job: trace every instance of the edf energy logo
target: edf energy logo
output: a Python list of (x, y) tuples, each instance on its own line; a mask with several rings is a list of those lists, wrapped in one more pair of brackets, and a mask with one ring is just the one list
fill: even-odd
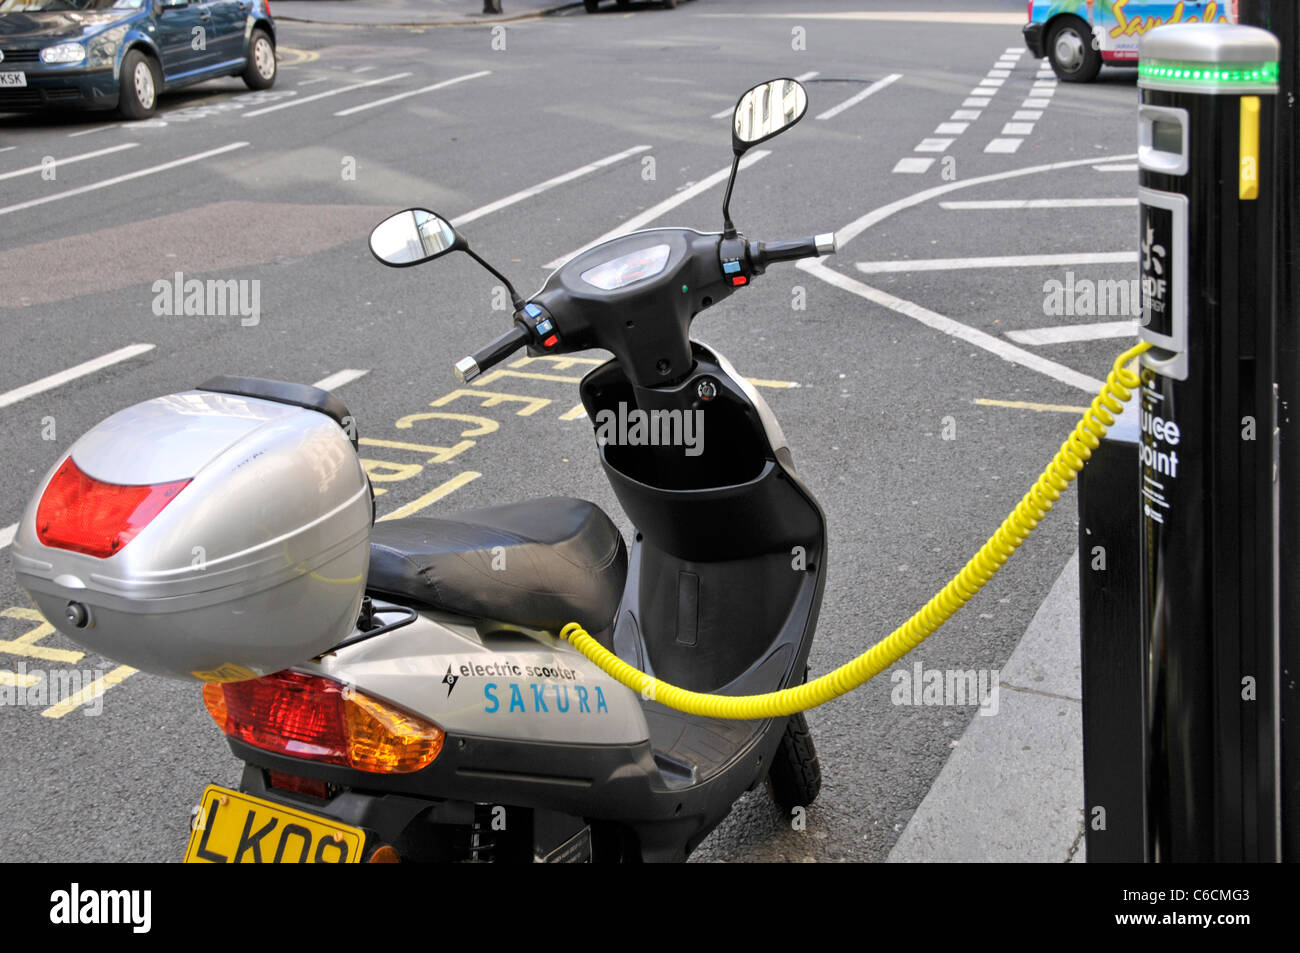
[(513, 681), (500, 686), (496, 681), (484, 684), (485, 713), (492, 714), (504, 712), (508, 714), (609, 714), (606, 698), (599, 684), (591, 689), (581, 685), (574, 686), (531, 682), (522, 684)]

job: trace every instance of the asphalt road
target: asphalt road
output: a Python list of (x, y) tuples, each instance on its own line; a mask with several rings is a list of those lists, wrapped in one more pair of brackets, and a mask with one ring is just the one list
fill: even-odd
[[(634, 146), (650, 148), (476, 218), (463, 227), (478, 251), (531, 292), (555, 260), (722, 169), (730, 160), (727, 120), (714, 117), (751, 84), (778, 75), (809, 76), (809, 115), (740, 176), (731, 211), (749, 237), (782, 238), (841, 229), (842, 250), (818, 272), (780, 266), (698, 319), (694, 331), (750, 377), (789, 384), (763, 390), (831, 524), (831, 567), (812, 664), (814, 675), (846, 661), (910, 616), (995, 529), (1063, 439), (1088, 388), (1132, 337), (1052, 342), (1008, 333), (1126, 320), (1127, 316), (1052, 315), (1046, 281), (1131, 279), (1137, 247), (1133, 134), (1134, 73), (1109, 70), (1091, 87), (1042, 85), (1015, 23), (965, 22), (971, 3), (920, 3), (945, 15), (925, 22), (808, 16), (791, 0), (697, 0), (678, 9), (576, 13), (493, 28), (374, 29), (282, 23), (280, 80), (269, 93), (251, 94), (234, 78), (166, 97), (157, 121), (124, 125), (109, 117), (0, 117), (0, 395), (136, 343), (152, 349), (0, 408), (0, 543), (39, 477), (77, 436), (113, 411), (226, 372), (312, 383), (349, 368), (367, 373), (338, 388), (366, 437), (448, 444), (454, 433), (397, 429), (396, 422), (456, 389), (450, 364), (506, 329), (507, 313), (492, 310), (493, 280), (462, 255), (406, 271), (382, 269), (365, 248), (367, 229), (388, 211), (419, 204), (456, 218)], [(46, 717), (41, 707), (0, 707), (0, 858), (7, 860), (172, 860), (183, 853), (189, 811), (206, 782), (236, 783), (239, 769), (192, 686), (134, 673), (103, 694), (101, 714)], [(695, 856), (708, 860), (883, 860), (976, 709), (894, 706), (885, 679), (810, 714), (826, 784), (799, 831), (758, 792), (747, 796)], [(548, 401), (528, 417), (495, 407), (500, 429), (444, 464), (400, 449), (368, 447), (382, 513), (409, 504), (466, 471), (480, 474), (423, 512), (449, 511), (557, 492), (593, 499), (628, 527), (596, 465), (588, 423), (564, 417), (578, 401), (573, 383), (508, 377), (492, 389)], [(991, 587), (915, 655), (930, 669), (1000, 668), (1074, 548), (1076, 525), (1072, 493)], [(156, 315), (153, 282), (184, 276), (261, 282), (259, 319)], [(11, 611), (31, 606), (0, 549), (0, 640), (13, 640), (36, 624)], [(659, 214), (651, 223), (719, 227), (720, 185)], [(114, 669), (104, 658), (42, 660), (0, 644), (0, 667)], [(880, 11), (914, 6), (873, 0), (825, 0), (819, 11)], [(989, 201), (1087, 199), (1074, 207), (1006, 208)], [(975, 6), (1017, 18), (1023, 0), (987, 0)], [(924, 172), (895, 172), (902, 159), (929, 160)], [(38, 644), (67, 652), (76, 647), (54, 634)], [(25, 172), (52, 156), (55, 178)]]

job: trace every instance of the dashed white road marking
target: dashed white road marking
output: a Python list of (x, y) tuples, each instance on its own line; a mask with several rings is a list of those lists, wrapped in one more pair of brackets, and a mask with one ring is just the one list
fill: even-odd
[(638, 145), (633, 147), (600, 159), (567, 172), (456, 217), (452, 220), (454, 225), (461, 227), (479, 218), (539, 194), (557, 186), (651, 149), (651, 145)]
[(448, 87), (466, 81), (490, 75), (492, 71), (485, 70), (456, 77), (417, 89), (393, 95), (371, 102), (358, 105), (335, 112), (333, 116), (340, 117), (347, 116), (364, 110), (373, 108), (425, 93)]
[(988, 143), (984, 150), (987, 153), (998, 154), (1011, 154), (1016, 152), (1024, 140), (1020, 138), (995, 138)]
[(1010, 69), (996, 69), (996, 68), (989, 71), (986, 76), (990, 78), (996, 78), (1005, 79), (1010, 77), (1011, 73)]
[(959, 109), (954, 111), (950, 118), (954, 120), (973, 121), (977, 120), (982, 113), (982, 110), (976, 109)]
[(251, 118), (263, 115), (278, 110), (304, 104), (354, 90), (381, 84), (410, 76), (409, 71), (377, 79), (348, 85), (325, 91), (321, 93), (279, 103), (243, 114), (243, 118)]
[(1121, 338), (1136, 336), (1138, 332), (1138, 322), (1133, 320), (1079, 325), (1069, 325), (1011, 331), (1006, 332), (1006, 336), (1017, 343), (1032, 346)]
[(298, 82), (296, 85), (300, 87), (329, 81), (330, 77), (319, 77)]
[(964, 121), (958, 122), (950, 122), (939, 123), (935, 130), (935, 135), (960, 135), (965, 132), (969, 126), (969, 122)]
[(917, 174), (926, 173), (936, 160), (931, 157), (924, 157), (909, 156), (900, 159), (893, 168), (893, 173), (910, 174)]
[(947, 210), (991, 210), (1014, 209), (1049, 209), (1138, 206), (1138, 200), (1135, 196), (1114, 198), (1042, 199), (982, 200), (940, 202), (940, 207)]
[(1034, 126), (1034, 122), (1009, 122), (1003, 125), (1002, 136), (1027, 136), (1033, 133)]
[(8, 146), (6, 147), (0, 147), (0, 153), (9, 151), (13, 150), (17, 148), (16, 146)]
[(155, 344), (133, 344), (48, 376), (0, 395), (0, 408), (10, 406), (37, 394), (53, 389), (78, 378), (94, 373), (102, 369), (138, 356), (154, 349)]
[(1050, 105), (1051, 100), (1047, 98), (1035, 97), (1031, 97), (1024, 100), (1023, 106), (1032, 109), (1044, 109)]
[(377, 67), (373, 65), (367, 65), (353, 69), (351, 72), (355, 74), (359, 74), (377, 69)]
[(1029, 109), (1027, 110), (1019, 110), (1014, 113), (1012, 119), (1016, 121), (1037, 121), (1043, 115), (1043, 111), (1039, 109)]
[(344, 369), (315, 382), (312, 386), (325, 390), (331, 391), (363, 377), (369, 373), (369, 369)]
[[(99, 150), (88, 153), (71, 156), (67, 158), (55, 160), (53, 164), (54, 168), (121, 151), (136, 148), (139, 143), (125, 143), (120, 145)], [(0, 174), (0, 180), (12, 178), (27, 174), (32, 174), (41, 171), (47, 167), (43, 164), (28, 167)]]
[(965, 99), (962, 103), (963, 107), (970, 107), (983, 108), (988, 106), (992, 98), (980, 96), (973, 96)]
[(98, 182), (1, 208), (0, 215), (8, 214), (46, 203), (60, 200), (104, 188), (137, 178), (147, 176), (176, 167), (198, 161), (248, 146), (248, 142), (241, 141), (146, 168)]
[(68, 134), (68, 137), (78, 137), (95, 133), (118, 127), (119, 124), (105, 124)]
[(927, 326), (981, 348), (1007, 361), (1027, 368), (1094, 395), (1103, 386), (1103, 382), (996, 337), (888, 293), (864, 284), (829, 268), (820, 261), (807, 259), (797, 262), (797, 267), (841, 289), (909, 317)]
[(925, 138), (918, 145), (914, 147), (914, 151), (921, 152), (942, 152), (949, 148), (955, 139), (950, 138)]
[[(690, 200), (726, 180), (731, 172), (731, 165), (723, 168), (626, 221), (620, 225), (569, 253), (553, 260), (543, 267), (551, 271), (591, 247), (641, 228), (670, 210)], [(739, 167), (742, 171), (770, 154), (769, 150), (755, 150), (748, 153), (740, 160)]]
[(868, 97), (892, 84), (902, 77), (902, 74), (891, 74), (874, 83), (838, 105), (816, 116), (816, 120), (827, 120), (850, 108)]
[(1075, 253), (935, 259), (907, 259), (856, 263), (856, 268), (865, 274), (898, 273), (999, 268), (1014, 268), (1076, 265), (1137, 263), (1139, 253), (1126, 251), (1110, 253)]

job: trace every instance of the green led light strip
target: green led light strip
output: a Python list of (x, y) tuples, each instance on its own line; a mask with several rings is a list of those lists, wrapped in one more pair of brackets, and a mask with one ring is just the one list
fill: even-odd
[(1279, 67), (1276, 61), (1249, 63), (1213, 64), (1160, 60), (1141, 60), (1138, 67), (1140, 78), (1164, 84), (1177, 84), (1202, 87), (1209, 86), (1228, 88), (1243, 86), (1277, 85), (1279, 79)]

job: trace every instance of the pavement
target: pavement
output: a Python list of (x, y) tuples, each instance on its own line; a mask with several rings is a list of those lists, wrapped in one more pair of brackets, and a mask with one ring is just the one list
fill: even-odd
[(501, 13), (484, 13), (484, 3), (473, 0), (277, 0), (273, 10), (275, 19), (338, 25), (399, 26), (458, 26), (510, 22), (541, 16), (573, 8), (581, 8), (582, 4), (560, 0), (501, 0)]

